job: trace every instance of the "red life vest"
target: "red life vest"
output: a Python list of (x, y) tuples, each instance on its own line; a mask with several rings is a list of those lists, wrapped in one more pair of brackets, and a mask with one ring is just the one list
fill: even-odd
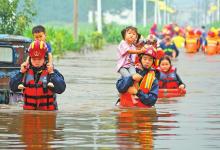
[(43, 80), (47, 81), (48, 74), (47, 70), (42, 70), (39, 80), (37, 83), (35, 83), (34, 78), (34, 73), (32, 69), (29, 69), (26, 75), (24, 83), (25, 83), (25, 89), (23, 93), (24, 95), (24, 104), (23, 109), (28, 110), (45, 110), (49, 111), (56, 110), (55, 101), (55, 96), (53, 92), (49, 89), (47, 87), (47, 82), (46, 84), (46, 88), (44, 91), (43, 84)]
[[(120, 106), (125, 107), (136, 107), (134, 106), (138, 107), (147, 108), (153, 107), (151, 106), (149, 106), (144, 104), (139, 100), (141, 99), (138, 99), (138, 103), (136, 104), (133, 103), (132, 100), (131, 94), (127, 92), (123, 93), (121, 93), (120, 98)], [(155, 72), (152, 70), (150, 71), (145, 75), (140, 84), (139, 89), (141, 89), (145, 94), (149, 93), (149, 89), (151, 89), (153, 82), (155, 78)]]
[(159, 88), (168, 89), (178, 88), (179, 86), (177, 80), (176, 72), (176, 68), (175, 67), (171, 67), (169, 71), (165, 73), (166, 72), (162, 72), (160, 68), (157, 69), (160, 71), (159, 84)]

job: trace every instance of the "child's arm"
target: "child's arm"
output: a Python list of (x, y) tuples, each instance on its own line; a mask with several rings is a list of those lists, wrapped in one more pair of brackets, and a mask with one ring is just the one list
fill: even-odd
[(52, 53), (50, 51), (48, 54), (48, 63), (52, 64), (53, 62)]
[(156, 102), (158, 97), (158, 92), (159, 88), (158, 81), (156, 78), (153, 82), (152, 86), (149, 92), (150, 93), (145, 93), (141, 90), (139, 89), (137, 93), (136, 92), (136, 96), (138, 96), (141, 102), (144, 104), (149, 106), (153, 106)]
[(173, 44), (173, 48), (175, 52), (175, 56), (176, 58), (179, 54), (179, 51), (174, 42)]
[(184, 89), (185, 87), (185, 85), (182, 81), (179, 75), (177, 73), (176, 75), (179, 86), (179, 88)]
[(140, 54), (145, 52), (147, 50), (144, 49), (140, 49), (142, 50), (128, 50), (127, 52), (130, 54)]
[(26, 66), (27, 64), (28, 66), (29, 62), (30, 57), (28, 55), (27, 58), (25, 62)]

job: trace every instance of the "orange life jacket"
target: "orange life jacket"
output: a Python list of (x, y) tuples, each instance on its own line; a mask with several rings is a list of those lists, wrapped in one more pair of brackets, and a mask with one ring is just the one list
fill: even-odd
[(214, 38), (207, 38), (207, 44), (205, 48), (205, 53), (209, 55), (212, 55), (217, 53), (218, 51), (218, 41)]
[(165, 72), (167, 73), (161, 71), (159, 67), (158, 69), (160, 72), (160, 76), (158, 80), (159, 80), (159, 88), (168, 89), (178, 88), (178, 84), (176, 74), (176, 68), (172, 66), (168, 72)]
[[(42, 70), (39, 80), (37, 83), (35, 83), (34, 78), (34, 73), (32, 69), (29, 69), (25, 77), (24, 83), (25, 85), (25, 89), (23, 93), (24, 95), (24, 104), (23, 109), (28, 110), (47, 110), (49, 111), (56, 110), (55, 101), (55, 96), (53, 92), (49, 89), (47, 87), (47, 80), (48, 74), (47, 70)], [(44, 89), (43, 86), (46, 86)], [(44, 82), (46, 83), (43, 83)]]
[[(145, 94), (149, 93), (149, 89), (150, 90), (155, 79), (155, 72), (152, 70), (148, 72), (143, 78), (139, 86), (139, 90), (140, 88)], [(133, 104), (131, 94), (127, 92), (123, 93), (121, 93), (120, 98), (120, 106), (125, 107), (144, 107), (148, 108), (152, 106), (148, 106), (144, 104), (143, 104), (139, 99), (137, 104)]]
[(198, 44), (199, 40), (195, 37), (186, 37), (185, 42), (185, 51), (188, 53), (194, 53), (198, 51)]

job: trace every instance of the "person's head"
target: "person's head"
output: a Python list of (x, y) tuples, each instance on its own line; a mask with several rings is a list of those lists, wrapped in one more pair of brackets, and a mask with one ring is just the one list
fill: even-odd
[(188, 33), (189, 36), (194, 36), (195, 34), (194, 30), (192, 29), (193, 30), (189, 30)]
[(145, 52), (141, 54), (139, 54), (139, 59), (142, 65), (145, 69), (147, 69), (151, 68), (154, 63), (154, 62), (156, 58), (156, 52), (153, 46), (148, 46), (150, 47), (147, 47)]
[(138, 29), (132, 26), (129, 26), (127, 27), (121, 31), (122, 36), (125, 41), (130, 44), (134, 44), (138, 39), (138, 35), (139, 35), (137, 30)]
[(149, 34), (146, 40), (146, 44), (149, 45), (151, 45), (155, 48), (157, 48), (157, 39), (155, 35), (151, 34)]
[(164, 33), (164, 39), (165, 43), (167, 43), (171, 42), (171, 32), (172, 31), (168, 30)]
[(162, 57), (159, 61), (159, 66), (163, 72), (166, 72), (170, 70), (172, 63), (171, 65), (171, 60), (169, 56), (165, 55), (167, 56)]
[(210, 38), (214, 38), (216, 36), (214, 32), (210, 31), (207, 33), (207, 36)]
[(34, 41), (30, 44), (29, 49), (30, 64), (34, 67), (38, 68), (43, 66), (45, 63), (45, 58), (47, 50), (47, 48), (46, 43), (42, 41), (41, 41), (38, 40)]
[(202, 35), (202, 31), (198, 29), (196, 31), (195, 29), (195, 34), (198, 38), (199, 37)]
[(171, 36), (167, 34), (164, 36), (164, 41), (167, 43), (171, 42)]
[(35, 40), (44, 41), (45, 43), (46, 39), (46, 32), (45, 27), (41, 25), (36, 25), (38, 26), (33, 27), (32, 32), (34, 39)]

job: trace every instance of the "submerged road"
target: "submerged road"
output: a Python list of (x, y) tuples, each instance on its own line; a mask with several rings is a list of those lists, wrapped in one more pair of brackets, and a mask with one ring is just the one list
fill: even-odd
[(180, 76), (187, 86), (187, 93), (185, 97), (158, 100), (154, 109), (120, 109), (114, 106), (117, 99), (117, 92), (115, 88), (115, 83), (119, 75), (115, 72), (116, 58), (116, 45), (110, 45), (99, 51), (91, 51), (85, 54), (69, 52), (61, 59), (55, 62), (55, 66), (64, 76), (67, 84), (67, 88), (65, 92), (58, 96), (58, 101), (59, 111), (53, 112), (23, 111), (20, 105), (10, 105), (4, 108), (0, 108), (0, 149), (86, 149), (90, 150), (103, 149), (174, 149), (183, 150), (187, 149), (212, 150), (220, 149), (220, 130), (219, 126), (220, 122), (220, 101), (219, 97), (220, 81), (220, 56), (206, 56), (201, 52), (194, 54), (187, 54), (181, 51), (180, 56), (173, 64), (178, 68), (177, 71)]

